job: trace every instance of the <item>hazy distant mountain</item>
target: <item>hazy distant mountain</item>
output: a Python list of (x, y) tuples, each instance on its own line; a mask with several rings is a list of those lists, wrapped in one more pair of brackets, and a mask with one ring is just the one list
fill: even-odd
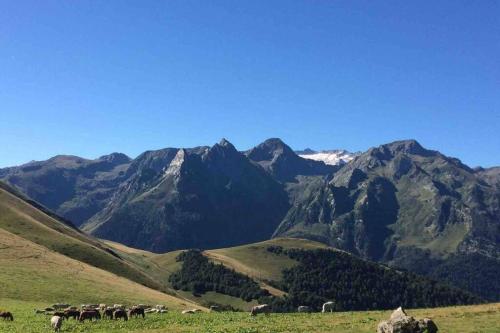
[(308, 148), (300, 151), (295, 151), (296, 154), (303, 158), (317, 161), (321, 161), (328, 165), (342, 165), (347, 163), (353, 159), (358, 154), (349, 152), (345, 150), (329, 150), (315, 151)]
[(113, 153), (94, 160), (90, 160), (74, 156), (59, 155), (45, 161), (33, 162), (16, 167), (0, 169), (0, 178), (19, 189), (27, 196), (41, 203), (58, 214), (70, 220), (76, 225), (80, 225), (99, 211), (103, 209), (120, 184), (128, 175), (127, 171), (131, 161), (125, 154)]

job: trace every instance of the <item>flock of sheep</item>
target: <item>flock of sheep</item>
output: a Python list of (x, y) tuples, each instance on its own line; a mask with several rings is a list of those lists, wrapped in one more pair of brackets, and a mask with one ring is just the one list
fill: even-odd
[[(167, 307), (163, 305), (155, 305), (155, 306), (140, 304), (127, 308), (121, 304), (114, 304), (112, 307), (105, 304), (82, 304), (80, 308), (68, 304), (58, 303), (47, 308), (34, 310), (36, 314), (43, 314), (51, 316), (50, 322), (52, 327), (56, 332), (60, 331), (64, 320), (72, 318), (81, 322), (87, 320), (91, 321), (95, 320), (106, 319), (122, 320), (126, 321), (130, 318), (135, 317), (140, 317), (145, 318), (145, 314), (150, 313), (168, 313)], [(271, 307), (267, 304), (257, 305), (252, 307), (250, 314), (254, 316), (261, 313), (267, 314), (271, 313)], [(334, 302), (327, 302), (323, 304), (322, 312), (334, 312)], [(13, 321), (14, 318), (11, 312), (5, 311), (0, 311), (0, 318)], [(182, 310), (182, 314), (192, 314), (203, 311), (199, 309)], [(306, 306), (299, 306), (297, 312), (312, 312), (310, 307)], [(211, 306), (210, 311), (219, 311), (218, 306)]]
[(52, 327), (56, 332), (60, 331), (63, 321), (72, 318), (81, 322), (88, 320), (90, 321), (104, 319), (122, 320), (126, 321), (130, 318), (135, 317), (140, 317), (145, 318), (145, 313), (164, 313), (168, 312), (166, 306), (162, 305), (153, 306), (141, 304), (127, 308), (121, 304), (114, 304), (112, 307), (105, 304), (82, 304), (80, 308), (68, 304), (58, 303), (42, 310), (40, 309), (35, 309), (35, 314), (44, 314), (52, 316), (50, 322)]

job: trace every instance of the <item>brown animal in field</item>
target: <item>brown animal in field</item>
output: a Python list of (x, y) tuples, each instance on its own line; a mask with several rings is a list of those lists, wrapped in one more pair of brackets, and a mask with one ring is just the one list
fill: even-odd
[(101, 315), (100, 315), (99, 311), (93, 310), (85, 310), (81, 312), (79, 317), (79, 321), (82, 322), (88, 319), (88, 320), (92, 321), (94, 319), (99, 320), (97, 319), (101, 319)]
[(63, 320), (64, 317), (56, 316), (52, 316), (51, 321), (51, 326), (53, 327), (55, 332), (59, 332), (61, 328)]
[(71, 318), (70, 317), (76, 320), (79, 319), (80, 315), (80, 311), (71, 309), (68, 309), (64, 311), (64, 314), (66, 318), (67, 319)]
[(0, 318), (4, 318), (2, 319), (7, 320), (13, 321), (14, 319), (12, 314), (10, 313), (12, 312), (4, 311), (0, 311)]
[(106, 308), (103, 312), (103, 318), (108, 319), (113, 319), (113, 315), (114, 309), (112, 308)]
[(143, 308), (137, 307), (133, 307), (133, 308), (129, 310), (128, 316), (131, 318), (133, 317), (137, 317), (142, 315), (142, 318), (145, 318), (145, 313)]
[(129, 320), (128, 319), (128, 316), (126, 311), (121, 309), (118, 309), (114, 311), (113, 315), (115, 320), (122, 319), (125, 321)]
[(267, 315), (271, 312), (271, 307), (267, 304), (261, 304), (263, 305), (259, 305), (252, 307), (251, 313), (251, 316), (255, 316), (260, 313), (263, 313)]

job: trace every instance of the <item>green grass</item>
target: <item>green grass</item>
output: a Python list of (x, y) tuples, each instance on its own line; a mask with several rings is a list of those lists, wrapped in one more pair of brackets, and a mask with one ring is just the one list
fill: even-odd
[[(103, 320), (96, 322), (79, 323), (70, 319), (64, 322), (62, 332), (98, 332), (123, 333), (127, 332), (140, 333), (158, 333), (162, 332), (177, 333), (227, 333), (231, 332), (240, 333), (273, 333), (296, 332), (319, 333), (374, 333), (378, 322), (389, 317), (391, 311), (349, 312), (326, 314), (317, 313), (311, 314), (273, 314), (266, 316), (251, 317), (248, 313), (201, 313), (193, 315), (183, 315), (176, 311), (172, 311), (167, 314), (161, 315), (148, 315), (145, 320), (141, 319), (132, 319), (127, 322)], [(496, 333), (500, 331), (500, 303), (474, 306), (410, 310), (409, 314), (418, 317), (431, 317), (437, 324), (441, 333)], [(35, 315), (32, 309), (42, 304), (0, 299), (0, 308), (7, 309), (13, 313), (15, 318), (13, 323), (0, 320), (0, 332), (19, 333), (36, 333), (49, 331), (49, 317), (44, 315)]]
[(85, 303), (120, 303), (124, 304), (145, 303), (163, 304), (178, 309), (195, 306), (192, 303), (154, 290), (109, 272), (67, 257), (1, 229), (0, 230), (0, 299), (14, 299), (26, 301), (50, 303), (58, 302)]
[[(251, 277), (261, 284), (262, 288), (268, 289), (273, 295), (282, 296), (283, 292), (264, 283), (270, 280), (279, 281), (282, 277), (282, 270), (293, 266), (298, 263), (285, 255), (278, 255), (267, 251), (267, 247), (272, 245), (281, 246), (285, 248), (298, 248), (311, 249), (328, 247), (323, 244), (309, 240), (277, 238), (268, 241), (228, 248), (204, 251), (205, 255), (211, 260), (223, 264), (228, 267)], [(167, 289), (171, 288), (169, 281), (169, 275), (181, 268), (181, 263), (176, 261), (176, 257), (183, 251), (175, 251), (162, 254), (158, 254), (127, 247), (121, 244), (105, 241), (106, 244), (110, 246), (123, 257), (136, 265), (159, 283), (163, 283), (163, 287)], [(178, 291), (174, 293), (179, 296), (201, 304), (207, 304), (211, 302), (230, 305), (237, 309), (248, 311), (254, 302), (247, 303), (241, 299), (213, 292), (204, 294), (198, 297), (188, 292)]]
[(268, 241), (228, 248), (206, 251), (203, 253), (214, 261), (219, 262), (239, 272), (250, 276), (260, 281), (265, 280), (271, 280), (278, 281), (282, 279), (282, 270), (293, 266), (298, 263), (285, 255), (277, 255), (266, 250), (270, 245), (281, 246), (286, 249), (293, 248), (313, 249), (318, 248), (326, 248), (327, 246), (323, 244), (308, 240), (298, 239), (276, 238)]
[(155, 288), (159, 288), (158, 284), (141, 271), (140, 267), (135, 267), (134, 263), (119, 259), (106, 251), (107, 247), (102, 243), (64, 224), (32, 206), (18, 197), (0, 187), (0, 228), (46, 248), (87, 264), (104, 269), (142, 284)]

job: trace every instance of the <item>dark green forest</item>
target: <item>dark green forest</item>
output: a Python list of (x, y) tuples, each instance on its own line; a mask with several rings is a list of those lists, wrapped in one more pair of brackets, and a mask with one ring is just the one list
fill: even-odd
[(334, 301), (338, 311), (355, 310), (389, 309), (401, 306), (409, 308), (432, 307), (479, 303), (481, 299), (467, 292), (427, 278), (403, 271), (398, 271), (375, 263), (369, 262), (343, 252), (324, 249), (311, 250), (293, 249), (286, 250), (280, 247), (272, 246), (267, 250), (278, 255), (285, 255), (297, 261), (298, 265), (283, 271), (283, 280), (275, 285), (289, 294), (285, 301), (288, 308), (294, 308), (300, 305), (309, 305), (318, 310), (325, 301)]
[(419, 275), (397, 270), (378, 264), (366, 261), (352, 255), (343, 252), (324, 249), (311, 250), (293, 249), (284, 249), (278, 246), (269, 246), (267, 251), (293, 259), (298, 262), (294, 267), (283, 270), (283, 280), (267, 282), (288, 293), (285, 297), (274, 297), (264, 290), (252, 279), (222, 265), (210, 262), (200, 251), (192, 250), (181, 253), (176, 259), (182, 262), (181, 269), (170, 276), (170, 281), (174, 288), (192, 292), (196, 295), (211, 291), (241, 298), (247, 301), (255, 299), (262, 303), (271, 304), (274, 312), (291, 312), (301, 305), (307, 305), (319, 312), (324, 301), (335, 301), (337, 311), (389, 309), (401, 306), (409, 308), (432, 307), (481, 303), (481, 299), (467, 292)]
[(236, 272), (227, 268), (221, 264), (215, 264), (211, 262), (198, 250), (190, 250), (181, 253), (176, 260), (182, 262), (182, 268), (178, 271), (171, 275), (169, 279), (174, 289), (193, 292), (193, 294), (202, 294), (208, 291), (212, 291), (240, 298), (246, 301), (250, 301), (256, 299), (269, 295), (269, 291), (261, 289), (257, 283), (247, 276)]

